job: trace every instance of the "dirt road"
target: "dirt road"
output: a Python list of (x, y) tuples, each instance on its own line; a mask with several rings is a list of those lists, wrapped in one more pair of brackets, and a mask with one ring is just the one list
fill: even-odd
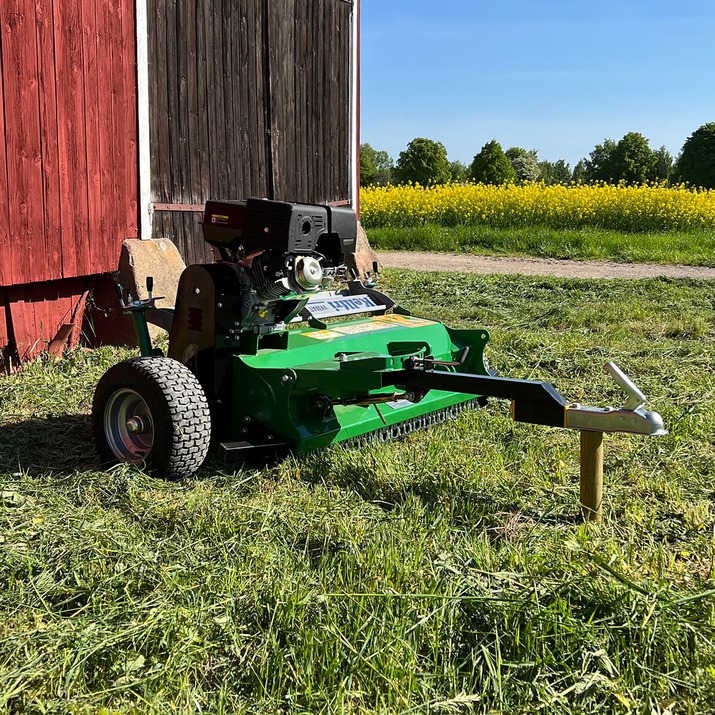
[(378, 258), (381, 266), (389, 268), (403, 268), (421, 271), (441, 271), (486, 274), (514, 274), (578, 278), (631, 279), (662, 277), (704, 279), (715, 280), (715, 268), (685, 266), (681, 265), (664, 265), (526, 258), (510, 258), (440, 253), (396, 252), (378, 251)]

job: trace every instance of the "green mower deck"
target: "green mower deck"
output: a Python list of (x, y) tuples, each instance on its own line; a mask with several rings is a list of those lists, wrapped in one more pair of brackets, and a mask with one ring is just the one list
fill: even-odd
[(300, 454), (475, 399), (475, 394), (431, 390), (416, 402), (416, 394), (397, 383), (391, 385), (391, 376), (400, 374), (408, 360), (431, 358), (438, 362), (453, 363), (468, 346), (467, 358), (459, 367), (465, 372), (487, 375), (483, 360), (483, 350), (489, 337), (486, 331), (451, 331), (440, 323), (411, 316), (393, 314), (330, 324), (323, 328), (302, 328), (286, 331), (284, 349), (259, 349), (255, 355), (237, 355), (233, 356), (234, 392), (234, 417), (228, 433), (237, 434), (249, 424), (267, 425), (290, 444), (294, 452)]

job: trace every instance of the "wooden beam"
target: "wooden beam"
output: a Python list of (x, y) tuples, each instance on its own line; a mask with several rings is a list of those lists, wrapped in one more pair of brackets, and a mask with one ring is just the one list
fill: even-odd
[(192, 204), (170, 203), (155, 203), (151, 204), (151, 211), (164, 212), (204, 212), (205, 204)]

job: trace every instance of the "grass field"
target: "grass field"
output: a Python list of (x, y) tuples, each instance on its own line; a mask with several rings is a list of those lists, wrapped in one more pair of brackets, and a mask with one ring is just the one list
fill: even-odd
[(459, 326), (478, 325), (491, 331), (490, 361), (503, 375), (551, 380), (565, 395), (582, 402), (617, 403), (622, 399), (601, 366), (612, 358), (636, 380), (665, 419), (671, 434), (654, 440), (613, 434), (606, 439), (606, 522), (586, 527), (578, 522), (578, 434), (511, 423), (507, 405), (499, 402), (396, 444), (332, 449), (265, 468), (237, 469), (211, 460), (194, 481), (167, 484), (128, 467), (99, 472), (89, 439), (87, 416), (94, 384), (106, 367), (127, 354), (111, 349), (72, 353), (57, 364), (35, 363), (0, 383), (0, 713), (189, 713), (715, 713), (715, 285), (662, 279), (632, 283), (385, 272), (382, 287), (414, 311)]
[(435, 223), (412, 227), (378, 227), (368, 229), (368, 235), (374, 248), (388, 250), (437, 251), (502, 256), (527, 256), (562, 259), (601, 260), (663, 264), (680, 264), (698, 266), (715, 266), (715, 230), (703, 230), (637, 233), (630, 233), (596, 228), (560, 229), (546, 227), (508, 228), (493, 228), (486, 226), (442, 226)]

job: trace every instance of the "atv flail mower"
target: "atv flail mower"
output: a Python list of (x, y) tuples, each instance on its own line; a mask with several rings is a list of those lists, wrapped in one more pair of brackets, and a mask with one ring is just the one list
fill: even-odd
[[(412, 315), (373, 286), (348, 275), (343, 255), (355, 250), (357, 227), (355, 212), (348, 208), (249, 199), (244, 202), (207, 202), (202, 233), (217, 255), (215, 264), (189, 266), (182, 274), (173, 310), (156, 309), (149, 281), (147, 299), (138, 300), (120, 293), (125, 310), (133, 315), (142, 356), (111, 367), (99, 382), (93, 404), (94, 432), (101, 457), (106, 461), (143, 464), (168, 479), (190, 476), (202, 465), (211, 444), (226, 458), (284, 450), (300, 454), (338, 442), (366, 437), (397, 437), (444, 420), (465, 407), (492, 397), (510, 400), (515, 421), (597, 432), (629, 432), (646, 435), (664, 434), (663, 421), (657, 413), (644, 409), (645, 396), (614, 364), (608, 367), (627, 395), (626, 405), (619, 409), (573, 405), (548, 383), (497, 377), (488, 368), (483, 355), (490, 335), (484, 329), (454, 330), (437, 321)], [(154, 355), (146, 322), (156, 323), (169, 331), (168, 357)]]

